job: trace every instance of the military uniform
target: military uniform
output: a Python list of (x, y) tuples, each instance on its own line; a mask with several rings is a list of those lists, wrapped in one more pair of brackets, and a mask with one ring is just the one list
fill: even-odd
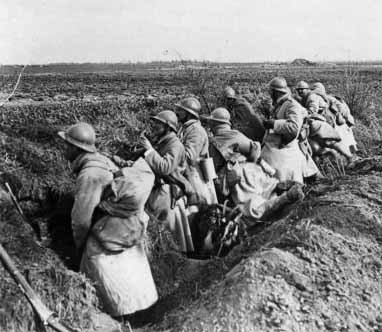
[(339, 135), (341, 139), (342, 148), (349, 153), (351, 153), (351, 146), (356, 152), (357, 148), (357, 144), (355, 140), (353, 132), (351, 127), (355, 124), (354, 119), (350, 112), (348, 105), (343, 101), (331, 95), (327, 95), (328, 102), (331, 107), (336, 109), (338, 113), (338, 116), (341, 121), (336, 121), (335, 128)]
[(336, 121), (336, 110), (334, 109), (330, 110), (329, 105), (330, 107), (330, 102), (325, 94), (312, 91), (302, 100), (302, 104), (307, 110), (309, 116), (319, 115), (323, 117), (327, 123), (331, 125), (334, 129)]
[[(266, 214), (274, 211), (293, 200), (288, 193), (283, 193), (280, 197), (275, 193), (275, 189), (279, 182), (277, 179), (267, 174), (260, 164), (256, 162), (259, 157), (261, 152), (260, 144), (252, 141), (238, 131), (230, 129), (228, 125), (220, 125), (214, 128), (214, 136), (211, 138), (210, 151), (218, 170), (219, 178), (219, 183), (227, 183), (230, 198), (240, 209), (245, 216), (256, 221), (260, 219)], [(234, 173), (237, 180), (233, 179), (231, 173)], [(255, 159), (254, 161), (248, 161), (248, 158)]]
[(186, 164), (186, 158), (185, 149), (179, 138), (177, 137), (176, 133), (171, 131), (160, 139), (153, 148), (145, 152), (145, 159), (155, 174), (156, 176), (156, 183), (147, 203), (147, 207), (151, 214), (152, 214), (161, 221), (165, 222), (174, 235), (180, 247), (181, 251), (193, 251), (193, 247), (191, 235), (186, 215), (185, 205), (182, 197), (174, 197), (173, 187), (168, 183), (168, 177), (179, 175), (185, 171)]
[[(113, 316), (120, 316), (130, 314), (136, 311), (146, 309), (157, 301), (158, 297), (143, 243), (139, 243), (118, 253), (107, 251), (90, 231), (94, 210), (101, 200), (101, 196), (106, 186), (110, 184), (113, 179), (113, 172), (117, 171), (116, 166), (106, 157), (98, 153), (89, 153), (85, 152), (76, 158), (72, 164), (73, 171), (78, 174), (76, 184), (75, 202), (72, 211), (72, 224), (74, 240), (78, 248), (85, 247), (82, 257), (80, 270), (94, 282), (101, 299), (104, 310)], [(113, 218), (107, 215), (103, 218)]]
[(185, 122), (179, 133), (179, 136), (185, 148), (185, 150), (187, 165), (185, 175), (190, 182), (196, 195), (199, 204), (212, 204), (217, 203), (216, 195), (212, 181), (206, 182), (203, 177), (202, 171), (199, 164), (201, 159), (208, 157), (208, 136), (206, 131), (202, 126), (199, 120), (195, 119)]
[(234, 103), (228, 108), (231, 113), (233, 127), (241, 132), (253, 141), (257, 141), (261, 142), (264, 136), (265, 130), (263, 126), (262, 122), (260, 118), (253, 109), (251, 105), (248, 101), (241, 97), (236, 97), (232, 99)]
[(298, 182), (303, 183), (303, 178), (313, 171), (306, 171), (311, 164), (308, 165), (306, 158), (300, 149), (298, 139), (304, 120), (304, 110), (298, 102), (292, 98), (289, 94), (285, 94), (277, 100), (274, 111), (275, 115), (274, 128), (269, 130), (264, 139), (262, 152), (261, 156), (276, 170), (276, 175), (280, 181), (292, 180)]

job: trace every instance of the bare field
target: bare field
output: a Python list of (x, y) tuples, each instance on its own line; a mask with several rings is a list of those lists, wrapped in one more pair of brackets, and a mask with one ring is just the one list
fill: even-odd
[[(60, 317), (76, 326), (92, 330), (100, 322), (94, 290), (85, 278), (74, 272), (76, 265), (70, 234), (70, 217), (73, 183), (67, 164), (62, 157), (57, 131), (79, 120), (93, 124), (97, 131), (100, 150), (126, 157), (139, 134), (147, 125), (148, 115), (164, 109), (173, 109), (175, 102), (187, 95), (194, 94), (201, 98), (204, 112), (219, 106), (220, 90), (229, 83), (246, 96), (261, 114), (268, 102), (267, 84), (275, 75), (284, 75), (291, 86), (303, 79), (309, 82), (322, 81), (330, 92), (344, 96), (350, 103), (357, 121), (355, 133), (363, 160), (353, 169), (306, 188), (307, 198), (301, 205), (287, 208), (277, 219), (254, 231), (247, 241), (236, 248), (225, 258), (206, 261), (187, 260), (174, 252), (168, 239), (159, 240), (155, 225), (150, 224), (147, 242), (153, 273), (161, 298), (143, 326), (132, 326), (137, 331), (382, 331), (382, 293), (381, 278), (382, 227), (380, 217), (382, 202), (380, 198), (382, 162), (380, 157), (382, 105), (381, 98), (381, 66), (350, 67), (340, 65), (332, 67), (256, 67), (198, 68), (186, 67), (180, 70), (139, 69), (127, 72), (61, 73), (25, 73), (15, 96), (1, 107), (0, 140), (0, 183), (9, 182), (14, 189), (28, 217), (37, 219), (43, 227), (45, 238), (43, 249), (35, 247), (28, 234), (30, 230), (5, 202), (0, 217), (0, 241), (16, 261), (22, 272), (29, 273), (32, 284), (50, 308), (58, 312)], [(1, 267), (0, 296), (6, 300), (0, 302), (0, 331), (33, 331), (35, 324), (29, 305)], [(15, 71), (0, 77), (0, 99), (11, 91), (18, 76)]]

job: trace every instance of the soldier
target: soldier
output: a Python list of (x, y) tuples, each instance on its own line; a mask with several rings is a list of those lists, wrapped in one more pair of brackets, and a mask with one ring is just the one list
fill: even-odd
[(182, 126), (179, 132), (179, 136), (185, 148), (185, 150), (187, 165), (185, 175), (192, 185), (198, 201), (198, 204), (210, 204), (217, 203), (216, 195), (212, 181), (207, 182), (205, 181), (199, 164), (202, 159), (208, 157), (208, 136), (206, 131), (202, 126), (199, 120), (199, 113), (201, 109), (200, 101), (193, 97), (183, 98), (178, 104), (174, 105), (177, 107), (176, 111), (178, 118), (182, 125)]
[(261, 118), (256, 114), (251, 105), (247, 100), (241, 97), (236, 95), (235, 91), (229, 86), (224, 89), (223, 95), (225, 100), (225, 105), (231, 114), (232, 118), (233, 127), (237, 129), (253, 141), (257, 141), (261, 142), (265, 134), (265, 130), (263, 126)]
[(328, 99), (331, 107), (336, 108), (338, 111), (336, 121), (336, 128), (341, 138), (345, 144), (349, 146), (350, 153), (354, 153), (358, 150), (357, 148), (357, 144), (355, 140), (352, 128), (355, 124), (354, 118), (352, 115), (349, 107), (344, 100), (340, 97), (329, 94), (327, 94)]
[(167, 226), (171, 231), (180, 246), (180, 250), (184, 252), (189, 252), (193, 251), (193, 246), (183, 196), (193, 191), (189, 182), (185, 179), (183, 175), (186, 165), (186, 157), (185, 148), (176, 134), (177, 131), (178, 121), (176, 114), (170, 110), (165, 110), (152, 117), (153, 129), (153, 134), (156, 138), (156, 142), (153, 146), (145, 136), (141, 137), (140, 143), (141, 147), (145, 150), (144, 155), (145, 159), (153, 171), (156, 177), (156, 182), (147, 204), (148, 211), (156, 218)]
[(329, 109), (329, 102), (327, 98), (324, 90), (322, 90), (321, 86), (317, 86), (314, 90), (311, 90), (308, 84), (304, 81), (300, 81), (296, 86), (296, 90), (301, 99), (301, 103), (307, 110), (309, 116), (315, 115), (319, 115), (323, 116), (330, 125), (334, 127), (335, 121), (335, 115)]
[(220, 190), (221, 195), (229, 197), (233, 201), (234, 205), (239, 207), (245, 216), (257, 220), (289, 203), (304, 197), (300, 185), (294, 185), (293, 181), (283, 187), (288, 191), (279, 196), (277, 194), (279, 182), (276, 178), (272, 177), (274, 170), (260, 158), (261, 148), (259, 142), (254, 142), (240, 132), (231, 128), (230, 115), (228, 111), (224, 108), (217, 108), (212, 112), (210, 117), (207, 117), (208, 123), (211, 128), (213, 135), (210, 139), (210, 152), (216, 166), (218, 177), (217, 185)]
[[(96, 216), (94, 215), (95, 209), (99, 204), (104, 190), (113, 180), (113, 175), (118, 169), (110, 160), (98, 152), (95, 146), (96, 136), (93, 127), (86, 123), (79, 123), (72, 126), (65, 132), (61, 131), (57, 134), (66, 142), (65, 157), (70, 162), (73, 172), (77, 175), (75, 199), (72, 211), (72, 226), (74, 241), (79, 253), (83, 252), (80, 269), (93, 281), (101, 298), (104, 309), (112, 316), (121, 316), (131, 314), (149, 307), (156, 302), (158, 297), (143, 244), (139, 242), (127, 248), (120, 248), (116, 251), (106, 249), (105, 244), (97, 237), (94, 229), (97, 223), (93, 226), (92, 221)], [(107, 225), (116, 221), (111, 213), (106, 213), (100, 220)], [(109, 232), (108, 237), (113, 243), (121, 240), (118, 232)], [(148, 217), (139, 213), (136, 217), (144, 222)], [(118, 224), (125, 222), (131, 215), (118, 219)], [(143, 211), (143, 202), (139, 210)]]
[(264, 139), (264, 144), (261, 156), (266, 161), (276, 170), (276, 175), (280, 181), (291, 180), (302, 183), (304, 177), (312, 176), (314, 172), (318, 171), (317, 166), (312, 170), (312, 160), (308, 163), (306, 158), (300, 149), (299, 144), (298, 137), (301, 131), (304, 119), (304, 109), (297, 101), (292, 98), (285, 79), (281, 77), (275, 77), (269, 84), (269, 92), (273, 102), (275, 119), (265, 120), (263, 122), (264, 126), (268, 131)]
[(327, 95), (325, 89), (322, 83), (314, 83), (312, 92), (309, 88), (309, 86), (306, 82), (302, 81), (296, 85), (296, 90), (302, 98), (302, 105), (308, 110), (310, 129), (309, 140), (314, 155), (322, 155), (326, 153), (330, 153), (335, 155), (334, 150), (345, 156), (349, 163), (354, 158), (346, 141), (347, 137), (345, 131), (338, 127), (337, 123), (341, 114), (335, 103)]

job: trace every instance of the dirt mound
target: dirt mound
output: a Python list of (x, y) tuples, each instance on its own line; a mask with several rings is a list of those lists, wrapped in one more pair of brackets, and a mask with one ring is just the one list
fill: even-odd
[(290, 63), (293, 66), (314, 66), (317, 64), (313, 62), (305, 59), (299, 58), (294, 60)]
[[(102, 331), (111, 331), (111, 327), (118, 326), (109, 317), (101, 313), (98, 308), (98, 301), (92, 284), (82, 275), (68, 269), (53, 251), (47, 248), (37, 245), (32, 236), (31, 229), (15, 214), (13, 206), (3, 201), (1, 207), (0, 230), (0, 241), (21, 272), (26, 278), (48, 308), (58, 314), (60, 318), (74, 326), (85, 331), (94, 331), (102, 327)], [(30, 305), (7, 271), (0, 265), (0, 296), (2, 300), (0, 307), (0, 331), (14, 332), (34, 331), (37, 323)]]
[[(212, 262), (213, 269), (207, 264), (194, 268), (194, 277), (189, 290), (189, 300), (184, 302), (182, 307), (169, 312), (161, 323), (150, 327), (150, 331), (341, 331), (380, 331), (382, 327), (381, 305), (382, 301), (381, 273), (382, 263), (382, 225), (379, 217), (382, 205), (378, 196), (382, 189), (381, 173), (377, 172), (365, 175), (352, 174), (334, 181), (327, 181), (311, 187), (304, 203), (289, 210), (287, 217), (275, 222), (260, 233), (253, 235), (247, 243), (237, 247), (226, 259)], [(381, 167), (381, 162), (376, 158), (373, 168)], [(195, 289), (204, 283), (206, 288)], [(365, 162), (361, 162), (360, 168), (365, 168)]]

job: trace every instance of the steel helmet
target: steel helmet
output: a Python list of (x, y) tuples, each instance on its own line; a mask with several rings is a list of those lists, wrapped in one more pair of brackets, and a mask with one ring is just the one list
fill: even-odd
[(226, 88), (225, 86), (224, 93), (224, 97), (227, 98), (235, 98), (236, 94), (234, 89), (232, 87), (228, 86)]
[(227, 124), (231, 125), (231, 121), (230, 123), (231, 118), (230, 114), (228, 110), (222, 107), (219, 107), (212, 111), (211, 115), (208, 117), (203, 117), (207, 120), (213, 122)]
[(183, 99), (178, 103), (174, 105), (186, 111), (196, 117), (199, 118), (199, 113), (201, 109), (201, 105), (199, 101), (194, 97), (188, 97)]
[(95, 146), (96, 136), (94, 128), (88, 123), (80, 122), (70, 127), (65, 131), (58, 132), (58, 135), (67, 142), (85, 151), (90, 152), (95, 152), (97, 151)]
[(301, 89), (310, 89), (309, 85), (308, 83), (304, 81), (299, 81), (301, 82), (298, 82), (295, 88), (296, 90)]
[(282, 92), (284, 93), (288, 93), (289, 91), (285, 78), (281, 77), (275, 77), (270, 81), (269, 86), (271, 90)]
[(320, 93), (325, 95), (326, 93), (326, 92), (325, 88), (323, 84), (319, 82), (317, 82), (312, 85), (312, 89), (315, 90)]
[(173, 111), (167, 110), (159, 112), (157, 115), (150, 117), (153, 119), (160, 122), (164, 123), (176, 132), (177, 131), (178, 121), (176, 114)]

